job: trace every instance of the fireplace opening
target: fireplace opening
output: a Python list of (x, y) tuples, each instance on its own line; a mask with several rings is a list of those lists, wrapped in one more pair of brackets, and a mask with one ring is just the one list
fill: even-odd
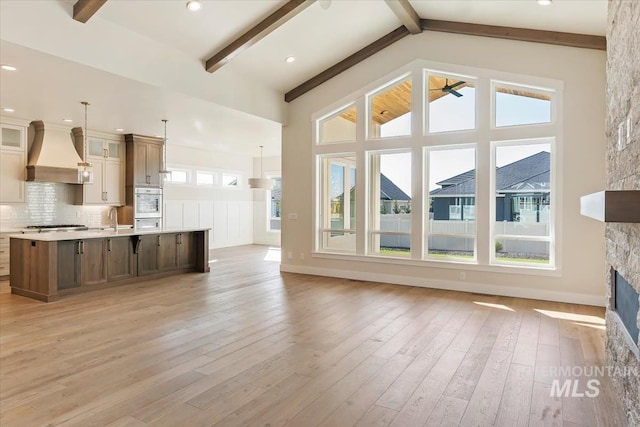
[(616, 314), (625, 331), (628, 335), (629, 344), (636, 356), (640, 357), (640, 353), (638, 347), (638, 341), (640, 333), (637, 320), (640, 308), (639, 297), (639, 293), (619, 272), (612, 269), (611, 294), (610, 307)]

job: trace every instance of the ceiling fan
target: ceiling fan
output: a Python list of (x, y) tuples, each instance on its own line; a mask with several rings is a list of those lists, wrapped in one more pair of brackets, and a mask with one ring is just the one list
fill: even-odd
[(464, 95), (453, 89), (455, 88), (466, 83), (465, 81), (459, 81), (456, 83), (450, 85), (448, 82), (448, 79), (445, 79), (445, 84), (442, 88), (438, 88), (430, 89), (432, 91), (436, 90), (441, 91), (445, 93), (450, 93), (457, 97), (461, 97)]

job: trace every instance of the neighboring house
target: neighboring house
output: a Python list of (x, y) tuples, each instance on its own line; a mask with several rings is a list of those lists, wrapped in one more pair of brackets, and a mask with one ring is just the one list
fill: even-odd
[[(394, 214), (394, 206), (397, 206), (401, 213), (406, 213), (410, 208), (411, 197), (402, 190), (396, 184), (383, 174), (380, 174), (380, 212), (383, 214)], [(342, 207), (344, 196), (345, 195), (341, 194), (332, 200), (332, 214), (336, 214), (338, 216), (343, 212)], [(352, 187), (350, 192), (351, 194), (351, 212), (355, 212), (355, 187)]]
[[(496, 169), (496, 221), (535, 222), (547, 223), (549, 219), (550, 191), (550, 153), (543, 151)], [(430, 192), (432, 216), (434, 220), (475, 220), (475, 170), (471, 170), (436, 183), (442, 187)]]
[(384, 174), (380, 174), (380, 212), (384, 214), (390, 214), (394, 213), (394, 205), (402, 212), (410, 211), (410, 207), (411, 197), (408, 195), (387, 177)]

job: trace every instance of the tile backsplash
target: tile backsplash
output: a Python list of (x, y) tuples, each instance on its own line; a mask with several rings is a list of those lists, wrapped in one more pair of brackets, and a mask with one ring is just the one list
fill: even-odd
[(2, 231), (22, 228), (28, 225), (61, 224), (80, 224), (92, 227), (108, 224), (108, 214), (109, 206), (79, 206), (73, 204), (75, 190), (71, 184), (26, 182), (26, 203), (20, 204), (14, 204), (0, 205), (0, 227)]

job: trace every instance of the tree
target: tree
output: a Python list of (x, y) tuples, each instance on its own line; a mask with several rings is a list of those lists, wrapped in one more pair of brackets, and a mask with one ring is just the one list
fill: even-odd
[(392, 210), (394, 214), (400, 214), (401, 212), (400, 208), (399, 208), (397, 200), (394, 200), (394, 202)]
[(411, 205), (409, 201), (406, 206), (404, 208), (404, 212), (408, 214), (412, 213), (411, 212)]

